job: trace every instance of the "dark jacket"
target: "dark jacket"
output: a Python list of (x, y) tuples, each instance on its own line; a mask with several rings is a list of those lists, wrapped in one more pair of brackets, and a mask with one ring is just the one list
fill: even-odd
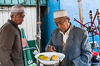
[(0, 29), (0, 66), (24, 66), (23, 55), (22, 47), (21, 36), (20, 29), (18, 27), (13, 21), (10, 20), (4, 24)]

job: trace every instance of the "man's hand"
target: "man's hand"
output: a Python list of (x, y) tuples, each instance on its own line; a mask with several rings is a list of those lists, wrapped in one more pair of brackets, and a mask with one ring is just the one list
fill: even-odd
[(50, 45), (48, 48), (48, 52), (56, 52), (56, 48), (55, 47)]

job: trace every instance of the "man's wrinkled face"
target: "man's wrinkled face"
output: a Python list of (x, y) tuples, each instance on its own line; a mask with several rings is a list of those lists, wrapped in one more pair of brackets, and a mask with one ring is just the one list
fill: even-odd
[(17, 24), (18, 25), (19, 25), (24, 21), (24, 17), (25, 15), (23, 11), (22, 13), (18, 13), (18, 14), (12, 16), (12, 18), (13, 22)]
[(70, 19), (65, 19), (62, 17), (58, 17), (60, 18), (55, 18), (54, 20), (56, 25), (60, 31), (65, 32), (67, 31), (70, 25), (69, 20)]

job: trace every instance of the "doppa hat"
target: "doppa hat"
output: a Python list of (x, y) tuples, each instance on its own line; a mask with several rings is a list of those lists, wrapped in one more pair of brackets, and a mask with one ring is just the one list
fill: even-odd
[(67, 16), (68, 18), (68, 15), (66, 11), (67, 10), (59, 10), (55, 12), (54, 13), (54, 19), (57, 18)]
[(21, 5), (14, 5), (13, 7), (12, 5), (11, 12), (16, 13), (24, 12), (24, 7)]

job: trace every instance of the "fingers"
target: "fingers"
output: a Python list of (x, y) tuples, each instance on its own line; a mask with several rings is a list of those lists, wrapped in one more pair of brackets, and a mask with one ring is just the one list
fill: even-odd
[(48, 52), (56, 52), (56, 48), (53, 46), (49, 46), (48, 48)]
[(54, 48), (53, 48), (55, 52), (56, 50), (55, 46)]

